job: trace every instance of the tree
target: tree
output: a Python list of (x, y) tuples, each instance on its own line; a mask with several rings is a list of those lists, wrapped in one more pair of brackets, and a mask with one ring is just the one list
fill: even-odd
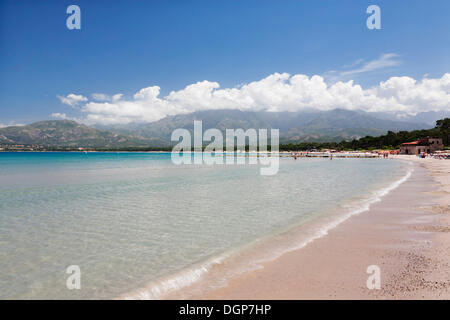
[(444, 142), (444, 145), (448, 145), (449, 144), (450, 136), (450, 118), (444, 118), (446, 119), (437, 120), (436, 123), (436, 129), (437, 129), (442, 133)]

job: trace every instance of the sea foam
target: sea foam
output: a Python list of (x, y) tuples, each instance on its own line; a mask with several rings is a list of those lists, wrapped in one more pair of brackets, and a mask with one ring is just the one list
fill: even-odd
[[(219, 269), (226, 260), (241, 254), (243, 250), (232, 250), (219, 256), (209, 259), (203, 263), (191, 267), (183, 270), (173, 275), (159, 279), (150, 283), (145, 287), (124, 295), (120, 298), (132, 300), (137, 299), (149, 300), (162, 299), (171, 295), (185, 288), (195, 284), (207, 275), (211, 275), (213, 283), (209, 283), (208, 289), (225, 286), (229, 280), (247, 272), (262, 268), (265, 263), (275, 260), (286, 253), (301, 249), (316, 240), (327, 235), (331, 229), (332, 230), (351, 217), (370, 210), (371, 205), (380, 201), (388, 194), (410, 178), (414, 169), (410, 162), (406, 173), (399, 179), (382, 188), (371, 192), (370, 195), (352, 203), (343, 206), (343, 210), (329, 222), (322, 225), (310, 235), (304, 239), (287, 244), (283, 242), (283, 246), (274, 247), (270, 254), (265, 254), (253, 256), (253, 260), (249, 259), (242, 263), (231, 266), (232, 270), (221, 270), (220, 274), (216, 277), (210, 274), (215, 269)], [(196, 288), (204, 293), (208, 288)], [(261, 240), (258, 240), (256, 245), (261, 245)], [(266, 241), (271, 241), (271, 239), (266, 239)], [(250, 245), (244, 249), (249, 249)]]

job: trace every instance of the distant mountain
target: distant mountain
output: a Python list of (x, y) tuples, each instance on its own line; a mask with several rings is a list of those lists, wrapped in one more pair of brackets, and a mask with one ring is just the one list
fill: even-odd
[(259, 112), (232, 110), (216, 110), (202, 111), (181, 115), (169, 116), (153, 123), (123, 125), (106, 127), (112, 131), (124, 134), (131, 134), (147, 138), (155, 138), (170, 143), (171, 132), (178, 128), (184, 128), (193, 131), (193, 120), (201, 120), (203, 124), (203, 129), (216, 128), (220, 130), (241, 128), (245, 130), (249, 128), (278, 128), (280, 132), (280, 142), (307, 142), (337, 141), (355, 139), (368, 135), (376, 136), (384, 134), (388, 131), (414, 130), (433, 127), (422, 123), (413, 123), (383, 119), (369, 113), (358, 111), (352, 111), (340, 109), (335, 109), (330, 111), (277, 112)]
[(414, 123), (425, 123), (434, 126), (437, 120), (446, 118), (450, 118), (450, 111), (440, 111), (438, 112), (434, 111), (430, 111), (428, 112), (423, 112), (419, 113), (414, 116), (408, 116), (403, 118), (402, 120)]
[(434, 127), (437, 120), (446, 118), (450, 118), (450, 110), (448, 111), (434, 111), (420, 112), (415, 115), (395, 114), (382, 112), (374, 113), (373, 115), (380, 119), (387, 120), (391, 120), (395, 119), (397, 121), (412, 123), (418, 124), (422, 126), (425, 125), (429, 127)]
[(69, 147), (112, 148), (141, 147), (165, 147), (175, 144), (170, 141), (171, 133), (178, 128), (184, 128), (193, 131), (194, 120), (201, 120), (203, 124), (203, 129), (216, 128), (220, 130), (241, 128), (245, 130), (250, 128), (259, 129), (264, 128), (268, 129), (275, 128), (280, 130), (280, 143), (319, 142), (335, 142), (356, 139), (367, 135), (376, 136), (382, 135), (389, 131), (406, 131), (434, 127), (426, 124), (382, 119), (365, 112), (337, 109), (329, 111), (277, 112), (257, 112), (233, 110), (218, 110), (200, 111), (188, 114), (171, 116), (152, 123), (134, 124), (97, 127), (93, 128), (70, 120), (61, 120), (43, 121), (24, 126), (13, 126), (0, 129), (0, 144), (14, 144)]
[(53, 146), (76, 147), (112, 147), (141, 146), (148, 145), (150, 139), (143, 139), (139, 137), (126, 136), (111, 132), (92, 128), (74, 121), (66, 120), (53, 120), (51, 121), (43, 121), (24, 126), (15, 126), (0, 128), (0, 144), (15, 144), (34, 145)]

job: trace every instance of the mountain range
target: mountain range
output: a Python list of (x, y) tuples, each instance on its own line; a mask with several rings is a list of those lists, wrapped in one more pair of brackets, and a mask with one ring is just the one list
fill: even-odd
[(423, 122), (391, 120), (386, 116), (359, 111), (352, 111), (339, 109), (328, 111), (274, 112), (259, 111), (219, 110), (198, 111), (192, 113), (169, 116), (153, 123), (135, 123), (123, 125), (97, 126), (92, 127), (69, 120), (58, 120), (42, 121), (23, 126), (13, 126), (0, 128), (0, 144), (10, 145), (15, 144), (53, 146), (106, 148), (143, 147), (163, 147), (172, 145), (170, 138), (173, 131), (178, 128), (183, 128), (193, 131), (193, 120), (202, 120), (203, 129), (216, 128), (220, 130), (241, 128), (245, 130), (251, 128), (258, 129), (263, 128), (267, 129), (276, 128), (280, 130), (280, 143), (316, 142), (350, 140), (357, 139), (366, 135), (376, 136), (384, 134), (388, 131), (405, 131), (432, 128), (432, 124)]
[(36, 145), (49, 146), (80, 147), (90, 147), (94, 148), (103, 147), (107, 148), (118, 147), (147, 146), (152, 139), (144, 139), (130, 135), (122, 135), (111, 131), (95, 129), (71, 120), (51, 120), (49, 121), (42, 121), (23, 126), (13, 126), (0, 128), (0, 144), (9, 145)]

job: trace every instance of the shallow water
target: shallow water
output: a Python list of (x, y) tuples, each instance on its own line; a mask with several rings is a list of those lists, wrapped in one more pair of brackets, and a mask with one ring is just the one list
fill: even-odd
[[(199, 265), (260, 239), (275, 235), (293, 226), (308, 222), (337, 207), (356, 206), (376, 190), (380, 190), (405, 176), (408, 169), (403, 162), (381, 159), (326, 159), (304, 158), (300, 159), (282, 158), (278, 174), (271, 176), (261, 176), (258, 165), (195, 165), (174, 166), (168, 153), (0, 153), (0, 298), (46, 299), (113, 298), (162, 278), (167, 279), (194, 265)], [(81, 270), (81, 290), (68, 290), (66, 286), (66, 267), (77, 264)]]

